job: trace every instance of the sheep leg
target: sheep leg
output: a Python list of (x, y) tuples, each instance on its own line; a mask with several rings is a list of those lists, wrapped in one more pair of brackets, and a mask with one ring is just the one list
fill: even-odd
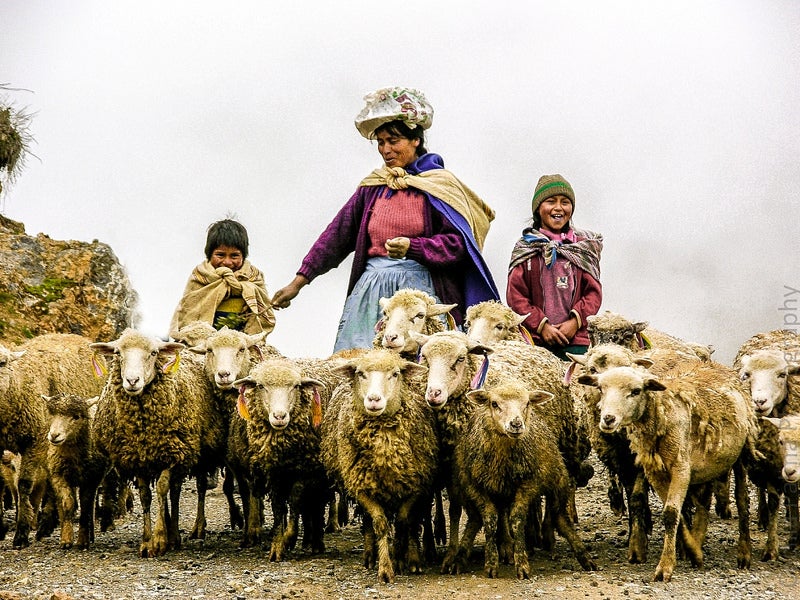
[(442, 573), (459, 574), (467, 571), (468, 563), (476, 536), (482, 525), (482, 519), (480, 513), (469, 503), (465, 506), (467, 514), (467, 522), (461, 535), (457, 551), (454, 555), (446, 554), (442, 568)]
[(273, 486), (270, 494), (272, 501), (273, 524), (272, 533), (272, 541), (269, 556), (269, 561), (274, 562), (283, 560), (286, 551), (288, 534), (287, 520), (289, 496), (282, 490), (277, 489), (277, 486)]
[[(422, 530), (423, 528), (422, 538), (423, 554), (426, 562), (432, 563), (437, 561), (436, 539), (437, 535), (434, 531), (435, 527), (440, 527), (439, 523), (433, 524), (432, 505), (429, 500), (423, 508), (422, 515)], [(446, 537), (446, 529), (444, 526), (444, 515), (437, 507), (436, 512), (436, 521), (442, 520), (441, 526), (445, 531), (445, 539)], [(441, 490), (434, 494), (434, 503), (441, 502)], [(443, 505), (441, 509), (443, 512)]]
[(610, 481), (607, 494), (609, 499), (609, 505), (613, 514), (616, 516), (623, 516), (626, 512), (625, 491), (617, 474), (610, 473)]
[(83, 549), (90, 547), (88, 546), (95, 541), (95, 530), (94, 526), (95, 514), (95, 506), (97, 491), (99, 483), (96, 479), (92, 479), (83, 482), (79, 489), (79, 498), (80, 506), (79, 525), (76, 546)]
[(716, 482), (700, 485), (692, 494), (692, 497), (696, 510), (694, 522), (691, 528), (691, 534), (700, 552), (699, 563), (694, 563), (694, 558), (689, 556), (695, 566), (702, 566), (702, 549), (707, 531), (712, 496), (716, 491)]
[(434, 500), (435, 504), (434, 533), (434, 540), (436, 544), (445, 545), (447, 542), (447, 533), (442, 494), (442, 490), (440, 489), (435, 493)]
[(382, 506), (365, 494), (361, 493), (356, 497), (366, 513), (370, 515), (372, 522), (372, 527), (376, 539), (378, 552), (378, 579), (385, 583), (394, 583), (395, 575), (391, 558), (389, 540), (390, 530), (389, 523)]
[(715, 511), (718, 516), (723, 519), (731, 519), (732, 515), (730, 499), (730, 470), (713, 483), (713, 489), (715, 504)]
[(179, 529), (179, 519), (180, 497), (182, 489), (182, 485), (184, 477), (174, 474), (170, 477), (169, 484), (169, 491), (170, 501), (167, 510), (165, 513), (166, 518), (165, 523), (167, 526), (167, 543), (169, 549), (180, 550), (182, 542)]
[[(414, 516), (419, 513), (418, 506), (421, 499), (415, 498), (410, 498), (400, 506), (395, 521), (395, 556), (398, 574), (406, 573), (417, 574), (424, 572), (419, 550), (418, 537), (418, 519)], [(430, 502), (426, 501), (427, 509), (423, 511), (426, 517), (427, 523), (430, 524)]]
[(143, 529), (139, 552), (141, 558), (153, 557), (151, 544), (152, 538), (152, 527), (151, 510), (152, 494), (148, 480), (142, 477), (137, 477), (137, 485), (139, 492), (140, 502), (142, 507), (143, 521)]
[(338, 493), (337, 514), (337, 521), (340, 527), (346, 527), (349, 523), (349, 510), (347, 494), (344, 489), (340, 489)]
[(649, 486), (643, 471), (638, 470), (637, 474), (628, 494), (628, 515), (629, 529), (628, 552), (628, 563), (635, 564), (645, 563), (647, 557), (648, 535), (648, 523), (650, 515), (649, 506)]
[[(664, 543), (661, 557), (654, 574), (653, 580), (666, 582), (670, 580), (676, 564), (676, 541), (681, 512), (688, 489), (690, 478), (690, 464), (674, 464), (669, 483), (662, 481), (661, 489), (657, 489), (663, 500), (662, 520), (664, 525)], [(661, 494), (666, 483), (666, 493)]]
[[(462, 505), (452, 484), (447, 486), (449, 503), (448, 509), (449, 527), (449, 536), (448, 547), (446, 552), (445, 563), (452, 564), (455, 559), (458, 552), (459, 544), (459, 534)], [(443, 565), (443, 572), (445, 572)]]
[(48, 476), (43, 469), (40, 473), (35, 487), (39, 491), (31, 493), (31, 504), (35, 511), (39, 510), (38, 514), (34, 514), (34, 521), (37, 522), (36, 529), (36, 539), (40, 540), (51, 535), (58, 524), (58, 510), (56, 497)]
[(752, 555), (752, 544), (750, 534), (750, 503), (748, 485), (748, 473), (740, 458), (733, 466), (734, 482), (734, 491), (737, 510), (739, 533), (739, 538), (737, 546), (737, 566), (740, 568), (750, 568)]
[(235, 478), (233, 472), (229, 467), (224, 468), (223, 488), (223, 492), (227, 501), (229, 512), (230, 525), (232, 530), (244, 528), (244, 520), (242, 512), (234, 496)]
[[(247, 509), (247, 517), (245, 520), (245, 530), (241, 545), (243, 547), (248, 547), (260, 544), (262, 533), (262, 508), (263, 492), (248, 485), (247, 497), (248, 501), (246, 505)], [(242, 485), (240, 484), (240, 493), (244, 494)], [(244, 495), (242, 497), (244, 502), (245, 497)]]
[(197, 469), (195, 474), (197, 497), (197, 501), (196, 516), (193, 528), (188, 539), (197, 539), (204, 540), (206, 536), (206, 529), (207, 523), (205, 515), (205, 502), (208, 486), (207, 472), (202, 469)]
[(762, 556), (761, 560), (766, 562), (778, 559), (779, 555), (778, 544), (778, 534), (777, 530), (778, 524), (778, 520), (777, 516), (780, 504), (780, 492), (771, 483), (766, 486), (766, 513), (768, 517), (767, 534), (767, 540), (765, 550)]
[(510, 511), (509, 523), (513, 540), (513, 558), (517, 579), (530, 579), (530, 569), (526, 543), (526, 522), (533, 502), (538, 496), (531, 485), (523, 485), (518, 489)]
[(39, 458), (40, 454), (31, 450), (22, 454), (20, 463), (18, 485), (19, 498), (17, 507), (16, 530), (12, 545), (16, 549), (26, 547), (30, 544), (29, 535), (35, 519), (35, 512), (30, 500), (36, 478), (37, 464), (40, 464)]
[(784, 495), (790, 532), (789, 539), (789, 549), (792, 550), (800, 544), (800, 512), (798, 509), (798, 488), (796, 483), (792, 484), (784, 484)]
[(499, 513), (497, 541), (499, 561), (503, 564), (510, 564), (514, 559), (514, 548), (515, 542), (513, 538), (513, 531), (509, 511), (504, 510)]
[(371, 518), (369, 514), (364, 514), (362, 520), (362, 529), (364, 537), (364, 550), (362, 560), (364, 567), (368, 569), (374, 568), (376, 566), (377, 556), (377, 546)]
[(499, 559), (497, 546), (498, 512), (495, 506), (488, 498), (483, 498), (481, 504), (479, 505), (483, 524), (485, 540), (485, 552), (484, 573), (487, 578), (495, 578), (498, 576), (499, 564)]
[(102, 478), (100, 483), (96, 491), (101, 498), (99, 511), (100, 529), (103, 533), (114, 529), (114, 520), (117, 515), (121, 493), (120, 479), (116, 469), (113, 468), (108, 470)]
[(170, 515), (169, 517), (168, 495), (170, 491), (170, 480), (171, 474), (170, 469), (164, 469), (157, 479), (155, 489), (158, 502), (158, 511), (156, 516), (156, 520), (151, 539), (149, 556), (162, 556), (166, 553), (168, 546), (168, 535), (167, 531)]
[(51, 484), (56, 497), (59, 517), (61, 523), (60, 538), (60, 547), (64, 549), (72, 548), (74, 541), (74, 533), (73, 522), (75, 514), (75, 489), (61, 476), (55, 474), (51, 476)]

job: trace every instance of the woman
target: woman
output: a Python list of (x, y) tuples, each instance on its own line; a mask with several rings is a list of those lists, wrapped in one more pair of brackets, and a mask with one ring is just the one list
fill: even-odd
[(575, 194), (570, 184), (560, 175), (542, 175), (538, 182), (532, 200), (532, 226), (525, 229), (513, 249), (510, 263), (506, 297), (508, 305), (519, 314), (528, 314), (522, 325), (530, 332), (535, 343), (544, 346), (564, 361), (569, 360), (566, 353), (583, 354), (588, 348), (587, 317), (598, 313), (602, 300), (602, 288), (600, 282), (600, 258), (603, 242), (602, 235), (591, 231), (575, 229), (572, 225), (575, 202)]
[(433, 110), (421, 92), (408, 88), (394, 87), (379, 90), (365, 97), (366, 105), (356, 118), (356, 127), (365, 138), (376, 141), (385, 165), (367, 176), (312, 246), (290, 284), (277, 291), (272, 300), (273, 308), (286, 308), (301, 289), (315, 278), (336, 267), (353, 251), (354, 256), (346, 301), (333, 350), (372, 347), (375, 323), (380, 319), (379, 298), (392, 296), (399, 288), (417, 288), (435, 296), (438, 302), (458, 305), (450, 312), (459, 326), (467, 307), (481, 301), (500, 298), (495, 285), (481, 254), (482, 246), (495, 212), (444, 167), (441, 157), (426, 151), (424, 132), (432, 124)]

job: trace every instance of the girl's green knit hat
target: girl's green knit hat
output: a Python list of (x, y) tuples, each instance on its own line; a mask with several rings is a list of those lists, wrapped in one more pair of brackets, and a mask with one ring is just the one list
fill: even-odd
[(559, 174), (543, 175), (538, 182), (532, 200), (532, 214), (536, 214), (541, 203), (546, 199), (556, 195), (562, 195), (569, 198), (572, 202), (574, 212), (575, 204), (575, 197), (574, 192), (571, 186), (564, 177)]

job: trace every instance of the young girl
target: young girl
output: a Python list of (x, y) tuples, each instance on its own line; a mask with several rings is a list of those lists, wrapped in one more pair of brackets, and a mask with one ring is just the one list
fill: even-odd
[(247, 231), (243, 225), (233, 219), (225, 219), (209, 225), (205, 249), (206, 260), (193, 270), (170, 325), (170, 336), (174, 338), (182, 327), (194, 321), (206, 321), (218, 329), (226, 326), (252, 334), (264, 331), (271, 332), (276, 322), (262, 272), (247, 260), (249, 243)]
[(602, 301), (599, 264), (603, 238), (599, 233), (572, 228), (571, 221), (575, 204), (575, 197), (572, 187), (560, 174), (542, 176), (538, 181), (532, 201), (532, 227), (526, 228), (512, 251), (506, 295), (508, 305), (519, 314), (529, 314), (523, 324), (530, 333), (536, 344), (544, 346), (563, 360), (569, 360), (565, 353), (584, 354), (589, 346), (586, 318), (597, 313)]

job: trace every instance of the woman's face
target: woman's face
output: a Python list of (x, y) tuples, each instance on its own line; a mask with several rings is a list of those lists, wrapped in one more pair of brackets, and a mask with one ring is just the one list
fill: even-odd
[(546, 199), (541, 203), (538, 209), (539, 215), (541, 222), (541, 227), (549, 231), (556, 233), (563, 231), (569, 223), (573, 212), (573, 206), (572, 202), (568, 197), (561, 195), (557, 195)]
[(209, 261), (213, 268), (226, 267), (233, 271), (237, 271), (242, 267), (244, 258), (242, 252), (238, 248), (222, 245), (213, 250)]
[(411, 140), (389, 131), (380, 131), (376, 136), (379, 151), (387, 167), (405, 167), (416, 159), (416, 151), (420, 141), (417, 139)]

